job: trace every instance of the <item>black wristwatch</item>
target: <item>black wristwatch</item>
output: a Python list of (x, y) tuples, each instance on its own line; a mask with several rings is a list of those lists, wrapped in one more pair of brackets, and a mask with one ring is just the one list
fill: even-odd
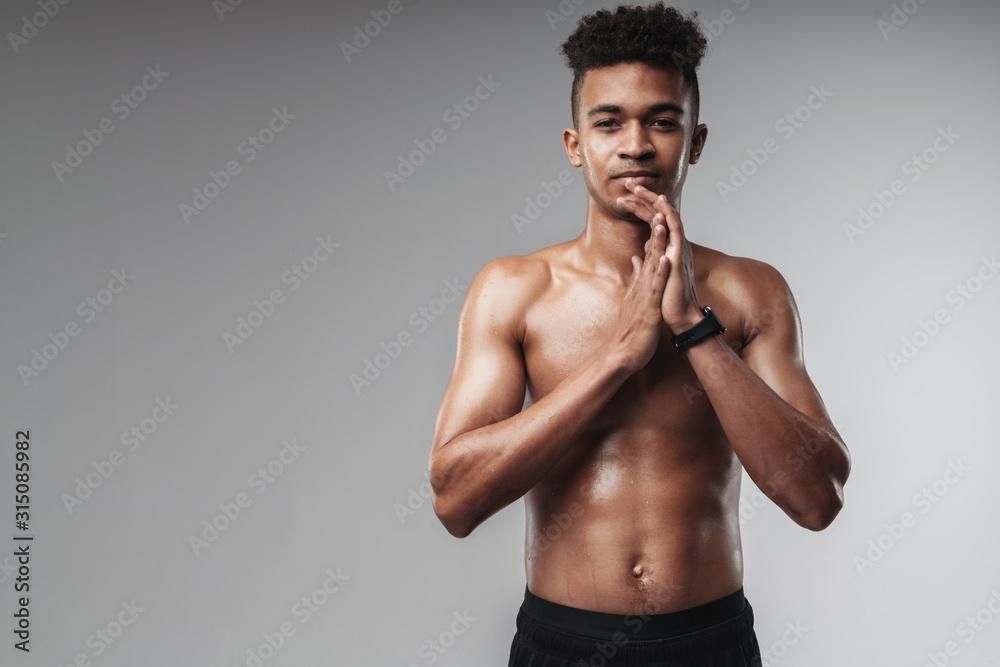
[(725, 333), (726, 328), (709, 306), (705, 306), (702, 310), (705, 316), (702, 320), (688, 329), (672, 337), (671, 340), (678, 351), (683, 351), (702, 341), (715, 335)]

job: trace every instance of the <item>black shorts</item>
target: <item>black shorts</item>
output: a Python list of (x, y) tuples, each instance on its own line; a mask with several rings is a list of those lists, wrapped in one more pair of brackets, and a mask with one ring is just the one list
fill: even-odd
[(614, 665), (680, 667), (760, 667), (761, 659), (758, 643), (753, 628), (753, 611), (741, 588), (728, 596), (696, 607), (672, 613), (649, 615), (618, 615), (579, 609), (554, 603), (535, 596), (526, 587), (524, 601), (516, 617), (517, 630), (511, 645), (508, 667), (606, 667)]

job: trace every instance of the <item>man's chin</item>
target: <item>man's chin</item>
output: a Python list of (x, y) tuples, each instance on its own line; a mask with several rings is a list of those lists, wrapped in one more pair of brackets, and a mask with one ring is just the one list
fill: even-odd
[(612, 211), (616, 217), (625, 222), (648, 224), (647, 222), (639, 217), (635, 213), (615, 206), (617, 207), (612, 207)]

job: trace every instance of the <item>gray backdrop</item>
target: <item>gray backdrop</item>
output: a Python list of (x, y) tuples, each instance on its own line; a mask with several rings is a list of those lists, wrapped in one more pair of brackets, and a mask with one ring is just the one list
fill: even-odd
[[(509, 506), (462, 541), (448, 536), (430, 507), (426, 473), (435, 415), (453, 364), (460, 299), (477, 270), (495, 256), (526, 253), (579, 235), (585, 222), (585, 186), (565, 157), (559, 134), (569, 122), (570, 74), (556, 51), (579, 17), (607, 4), (590, 0), (525, 2), (188, 0), (168, 3), (13, 1), (0, 10), (3, 113), (0, 185), (0, 311), (3, 321), (0, 466), (2, 665), (504, 665), (524, 587), (522, 502)], [(808, 368), (854, 458), (844, 509), (831, 528), (816, 534), (796, 526), (744, 477), (742, 512), (747, 595), (756, 609), (756, 632), (769, 665), (1000, 665), (996, 387), (1000, 233), (995, 212), (1000, 4), (989, 0), (687, 1), (713, 38), (701, 71), (702, 119), (711, 129), (702, 161), (690, 170), (682, 213), (691, 240), (775, 265), (790, 283), (802, 313)], [(28, 510), (24, 528), (16, 526), (17, 431), (29, 430)], [(19, 597), (28, 596), (29, 654), (15, 649)], [(19, 574), (15, 549), (30, 544), (27, 570)]]

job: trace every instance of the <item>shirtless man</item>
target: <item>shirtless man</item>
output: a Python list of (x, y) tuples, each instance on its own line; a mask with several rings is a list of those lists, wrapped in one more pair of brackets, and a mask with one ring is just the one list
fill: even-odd
[(647, 665), (760, 665), (751, 609), (742, 591), (743, 569), (738, 510), (742, 469), (796, 523), (815, 532), (826, 528), (840, 511), (851, 459), (804, 367), (799, 319), (791, 292), (779, 272), (763, 262), (729, 255), (688, 241), (678, 212), (688, 165), (698, 162), (708, 131), (698, 120), (697, 68), (706, 42), (693, 18), (657, 4), (585, 16), (561, 48), (574, 72), (573, 127), (562, 132), (569, 163), (582, 169), (588, 193), (586, 228), (578, 238), (527, 255), (498, 258), (482, 268), (471, 283), (460, 314), (455, 365), (438, 414), (429, 465), (435, 512), (449, 533), (462, 538), (495, 513), (524, 495), (526, 512), (526, 590), (509, 659), (512, 666)]

